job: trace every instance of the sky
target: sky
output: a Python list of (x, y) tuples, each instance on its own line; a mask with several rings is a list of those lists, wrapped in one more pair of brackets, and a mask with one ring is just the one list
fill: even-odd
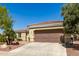
[(62, 3), (3, 3), (5, 4), (0, 4), (0, 6), (4, 6), (9, 10), (9, 14), (12, 16), (12, 20), (14, 21), (13, 27), (15, 30), (19, 29), (23, 29), (27, 28), (28, 25), (40, 23), (40, 22), (51, 21), (63, 20), (63, 17), (61, 15), (61, 9), (63, 5)]

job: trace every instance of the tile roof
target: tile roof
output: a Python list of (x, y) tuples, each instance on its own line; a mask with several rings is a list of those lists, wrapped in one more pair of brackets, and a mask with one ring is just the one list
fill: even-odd
[(63, 26), (63, 21), (47, 21), (49, 22), (44, 22), (36, 24), (29, 25), (28, 28), (37, 28), (50, 27), (59, 27)]
[(20, 30), (15, 30), (16, 33), (26, 33), (28, 31), (25, 29), (18, 29)]
[(50, 24), (54, 23), (52, 24), (57, 23), (63, 23), (63, 21), (46, 21), (48, 22), (44, 22), (36, 24), (28, 25), (31, 26), (36, 26), (41, 25)]

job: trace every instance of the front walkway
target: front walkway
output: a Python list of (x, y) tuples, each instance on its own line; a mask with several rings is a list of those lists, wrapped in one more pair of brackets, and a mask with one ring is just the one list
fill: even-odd
[(19, 56), (66, 56), (67, 55), (66, 51), (66, 47), (65, 49), (61, 44), (57, 43), (45, 43), (33, 42), (34, 43), (30, 43), (23, 46), (14, 50), (4, 54), (4, 55), (8, 55)]

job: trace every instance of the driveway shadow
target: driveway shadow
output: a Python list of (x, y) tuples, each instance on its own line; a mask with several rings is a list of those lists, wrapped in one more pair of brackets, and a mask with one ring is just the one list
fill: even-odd
[(64, 45), (62, 44), (63, 47), (68, 48), (72, 48), (76, 50), (79, 50), (79, 44), (68, 44)]
[(62, 44), (63, 47), (68, 48), (73, 48), (74, 47), (73, 44), (68, 44), (64, 45)]

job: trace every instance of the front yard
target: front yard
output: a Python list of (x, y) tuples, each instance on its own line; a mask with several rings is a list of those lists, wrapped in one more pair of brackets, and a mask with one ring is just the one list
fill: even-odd
[(1, 51), (9, 52), (10, 51), (22, 46), (27, 43), (25, 42), (27, 41), (19, 41), (19, 45), (7, 45), (7, 47), (3, 48), (1, 46), (3, 45), (0, 45), (0, 52)]
[[(66, 56), (67, 55), (66, 51), (66, 47), (65, 49), (61, 44), (57, 43), (50, 43), (36, 42), (31, 42), (33, 43), (26, 44), (23, 46), (13, 50), (5, 54), (2, 55), (18, 56)], [(1, 55), (1, 54), (0, 53), (0, 55)]]
[(69, 56), (79, 56), (79, 41), (75, 41), (75, 42), (72, 47), (67, 47), (66, 49), (68, 57)]
[[(30, 43), (27, 43), (26, 41), (19, 41), (20, 44), (19, 45), (8, 45), (9, 47), (6, 48), (0, 48), (0, 55), (3, 55), (4, 56), (5, 55), (5, 56), (79, 56), (79, 45), (75, 45), (75, 47), (64, 47), (64, 46), (62, 46), (62, 44), (59, 44), (59, 43), (47, 43), (47, 42), (44, 42), (44, 43), (43, 42), (30, 42)], [(10, 48), (9, 48), (10, 47)]]

